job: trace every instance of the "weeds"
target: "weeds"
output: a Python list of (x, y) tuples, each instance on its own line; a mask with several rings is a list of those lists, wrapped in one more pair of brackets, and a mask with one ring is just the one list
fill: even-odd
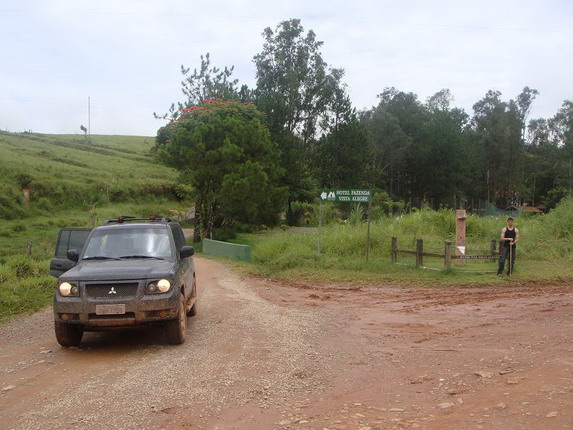
[[(413, 257), (400, 256), (399, 261), (407, 266), (390, 264), (390, 243), (393, 236), (397, 236), (400, 249), (414, 249), (418, 238), (423, 238), (425, 251), (443, 253), (445, 240), (455, 241), (455, 213), (450, 210), (433, 211), (428, 209), (424, 209), (396, 217), (384, 217), (371, 223), (371, 234), (370, 263), (365, 263), (366, 224), (358, 221), (358, 211), (352, 214), (348, 224), (332, 223), (321, 229), (321, 256), (317, 254), (318, 235), (316, 230), (306, 234), (296, 234), (278, 229), (269, 234), (243, 237), (253, 248), (253, 262), (258, 270), (268, 276), (336, 280), (347, 279), (355, 282), (434, 283), (442, 285), (500, 284), (508, 280), (490, 276), (496, 270), (496, 261), (467, 261), (464, 267), (455, 267), (449, 272), (443, 271), (443, 260), (426, 258), (423, 263), (436, 271), (415, 270)], [(515, 221), (520, 231), (521, 240), (518, 246), (518, 259), (514, 282), (541, 282), (573, 279), (573, 199), (566, 199), (548, 215), (532, 217), (521, 217)], [(484, 217), (468, 216), (466, 248), (468, 253), (488, 252), (491, 239), (499, 239), (500, 232), (506, 221), (504, 217)]]

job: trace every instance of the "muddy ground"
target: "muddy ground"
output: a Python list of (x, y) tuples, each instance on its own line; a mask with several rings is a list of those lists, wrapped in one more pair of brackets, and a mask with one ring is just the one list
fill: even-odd
[(573, 429), (573, 285), (470, 288), (406, 288), (382, 286), (312, 285), (242, 278), (219, 262), (196, 257), (199, 292), (199, 314), (189, 320), (186, 344), (179, 346), (167, 346), (160, 329), (86, 334), (80, 348), (63, 349), (54, 340), (51, 310), (12, 320), (0, 326), (0, 429), (396, 429)]

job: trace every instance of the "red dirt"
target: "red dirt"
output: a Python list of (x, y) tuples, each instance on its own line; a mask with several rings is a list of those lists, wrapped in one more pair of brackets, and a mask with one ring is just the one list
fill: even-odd
[[(189, 320), (189, 340), (181, 348), (166, 345), (159, 331), (88, 334), (80, 350), (61, 349), (54, 341), (50, 311), (12, 321), (0, 327), (0, 391), (0, 428), (104, 428), (231, 429), (569, 429), (573, 428), (573, 292), (572, 285), (470, 288), (442, 288), (330, 285), (314, 285), (238, 277), (219, 262), (196, 258), (200, 290), (199, 315)], [(73, 412), (60, 406), (72, 401)]]

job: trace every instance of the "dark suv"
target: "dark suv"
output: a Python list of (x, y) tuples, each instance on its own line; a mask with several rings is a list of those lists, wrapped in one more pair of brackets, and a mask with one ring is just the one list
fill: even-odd
[(185, 237), (179, 224), (164, 219), (119, 217), (93, 229), (62, 229), (59, 234), (55, 257), (51, 262), (50, 273), (58, 278), (54, 301), (55, 331), (58, 342), (63, 346), (76, 346), (80, 344), (84, 331), (99, 331), (143, 325), (163, 324), (169, 343), (180, 344), (184, 342), (187, 316), (196, 315), (196, 281), (193, 258), (194, 248), (185, 245)]

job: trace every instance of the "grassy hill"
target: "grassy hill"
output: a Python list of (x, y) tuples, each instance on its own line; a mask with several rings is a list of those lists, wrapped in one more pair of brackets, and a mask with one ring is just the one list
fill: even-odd
[[(92, 136), (89, 142), (83, 136), (71, 135), (45, 135), (25, 133), (20, 134), (0, 133), (0, 175), (3, 179), (0, 191), (0, 218), (12, 219), (75, 207), (89, 207), (95, 203), (101, 205), (130, 201), (142, 197), (175, 197), (176, 171), (159, 164), (154, 160), (150, 151), (154, 142), (154, 138), (123, 136)], [(30, 188), (30, 205), (25, 204), (22, 193), (24, 187)]]
[[(176, 185), (177, 172), (158, 163), (150, 151), (154, 143), (154, 138), (129, 136), (91, 136), (90, 140), (78, 135), (48, 135), (25, 133), (17, 134), (0, 132), (0, 220), (0, 257), (10, 255), (26, 253), (30, 242), (34, 253), (48, 257), (58, 229), (65, 226), (90, 226), (107, 217), (122, 215), (146, 216), (155, 213), (167, 214), (170, 209), (180, 210), (186, 205), (177, 200)], [(23, 188), (29, 188), (29, 202), (24, 199)]]
[[(25, 133), (17, 134), (0, 132), (0, 260), (0, 319), (19, 313), (33, 311), (48, 305), (52, 299), (55, 279), (48, 275), (50, 258), (53, 254), (58, 231), (62, 227), (90, 227), (100, 224), (104, 219), (124, 215), (143, 217), (153, 214), (169, 215), (170, 211), (187, 209), (191, 203), (177, 199), (177, 172), (158, 163), (150, 152), (155, 138), (127, 136), (91, 136), (89, 141), (82, 136), (72, 135), (48, 135)], [(29, 189), (29, 201), (24, 198), (23, 189)]]

